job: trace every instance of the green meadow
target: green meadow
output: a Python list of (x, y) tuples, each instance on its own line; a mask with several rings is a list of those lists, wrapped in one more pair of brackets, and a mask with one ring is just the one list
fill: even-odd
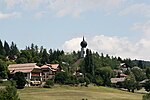
[(61, 86), (56, 86), (52, 88), (41, 88), (35, 87), (25, 88), (21, 90), (18, 90), (18, 93), (21, 100), (87, 100), (85, 99), (90, 100), (142, 100), (142, 98), (143, 94), (127, 92), (128, 91), (123, 91), (111, 88), (105, 87), (90, 86), (88, 87), (79, 87)]

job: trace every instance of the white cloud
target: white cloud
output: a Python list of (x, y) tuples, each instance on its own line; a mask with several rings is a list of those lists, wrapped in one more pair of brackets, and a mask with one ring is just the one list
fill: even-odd
[(133, 24), (132, 28), (135, 30), (140, 31), (141, 29), (142, 36), (141, 37), (145, 39), (150, 39), (150, 20), (148, 20), (148, 21), (140, 23), (137, 23)]
[[(113, 37), (101, 35), (97, 36), (94, 36), (86, 39), (86, 40), (88, 43), (88, 48), (92, 50), (97, 52), (111, 55), (116, 56), (120, 56), (124, 58), (139, 59), (149, 60), (150, 58), (150, 56), (147, 55), (150, 55), (150, 40), (142, 39), (134, 43), (131, 41), (130, 41), (126, 38), (113, 36)], [(80, 50), (81, 46), (80, 48), (80, 43), (82, 40), (82, 38), (74, 38), (72, 39), (67, 41), (63, 44), (63, 48), (64, 50), (69, 52), (75, 50)]]
[(22, 6), (24, 6), (24, 8), (29, 9), (35, 9), (41, 6), (42, 6), (44, 5), (42, 4), (47, 2), (47, 0), (43, 1), (45, 0), (23, 0), (22, 2)]
[(76, 51), (80, 50), (80, 43), (82, 40), (82, 38), (74, 38), (70, 40), (65, 42), (62, 47), (65, 51), (70, 52), (74, 50)]
[(44, 3), (47, 3), (48, 0), (5, 0), (6, 6), (11, 9), (12, 8), (18, 7), (18, 6), (22, 8), (20, 9), (24, 8), (22, 9), (35, 9), (39, 7)]
[(54, 0), (56, 1), (52, 1), (49, 6), (50, 9), (56, 12), (58, 16), (64, 16), (68, 14), (70, 14), (74, 16), (78, 16), (83, 12), (85, 12), (91, 10), (103, 10), (108, 11), (116, 8), (126, 1), (127, 0)]
[(0, 20), (3, 19), (16, 18), (20, 17), (21, 15), (21, 13), (16, 12), (8, 13), (4, 13), (0, 12)]
[(109, 11), (118, 7), (126, 1), (127, 0), (5, 0), (5, 5), (6, 3), (7, 8), (12, 9), (10, 8), (14, 8), (16, 7), (22, 9), (26, 9), (30, 10), (33, 9), (39, 10), (38, 8), (51, 11), (55, 13), (57, 13), (55, 14), (59, 16), (62, 17), (60, 16), (71, 15), (77, 17), (79, 17), (81, 13), (91, 10), (102, 10)]
[(21, 0), (6, 0), (3, 2), (5, 2), (7, 7), (10, 8), (12, 8), (21, 2)]
[(149, 8), (150, 10), (150, 5), (143, 3), (138, 3), (140, 4), (136, 3), (138, 4), (133, 4), (129, 6), (128, 6), (118, 14), (123, 15), (130, 15), (128, 14), (132, 15), (130, 14), (135, 14), (143, 16), (150, 17), (150, 12)]

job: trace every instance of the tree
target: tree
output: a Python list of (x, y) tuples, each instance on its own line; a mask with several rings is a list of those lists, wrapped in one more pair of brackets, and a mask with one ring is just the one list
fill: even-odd
[(128, 59), (124, 59), (123, 61), (127, 66), (131, 68), (132, 66), (133, 68), (133, 63), (131, 59), (129, 57)]
[(49, 56), (46, 49), (44, 49), (42, 53), (41, 63), (44, 64), (48, 63), (49, 61)]
[(15, 45), (13, 41), (10, 47), (10, 54), (9, 58), (13, 60), (16, 59), (17, 56), (19, 56), (19, 51), (16, 45), (16, 43)]
[(90, 83), (90, 81), (88, 77), (85, 77), (85, 81), (86, 83), (85, 85), (87, 88)]
[(150, 90), (150, 80), (149, 80), (145, 82), (144, 87), (147, 92), (149, 92)]
[(112, 56), (112, 58), (108, 60), (110, 60), (110, 65), (112, 69), (118, 69), (119, 65), (120, 65), (120, 61), (117, 60), (117, 58)]
[(19, 64), (28, 63), (28, 61), (25, 57), (21, 57), (16, 59), (16, 63)]
[(85, 73), (83, 74), (88, 73), (89, 73), (94, 76), (94, 66), (93, 61), (92, 54), (91, 50), (87, 49), (86, 51), (86, 55), (84, 59), (85, 64), (84, 65), (84, 69)]
[(5, 56), (5, 52), (2, 41), (0, 39), (0, 54), (1, 56)]
[[(59, 61), (61, 63), (61, 65), (63, 67), (63, 70), (67, 71), (68, 73), (72, 73), (75, 72), (77, 70), (78, 64), (80, 64), (80, 60), (79, 61), (77, 57), (79, 56), (76, 53), (67, 53), (67, 54), (63, 54), (59, 56), (60, 57), (60, 61)], [(79, 63), (76, 63), (76, 62), (79, 62)], [(61, 62), (60, 61), (61, 61)]]
[(26, 80), (23, 73), (21, 72), (16, 72), (13, 79), (16, 81), (17, 88), (19, 89), (23, 89), (26, 83)]
[(134, 75), (128, 75), (125, 80), (124, 83), (124, 88), (128, 89), (129, 92), (132, 90), (133, 93), (136, 88), (136, 81)]
[[(25, 59), (27, 60), (27, 62), (32, 62), (32, 55), (31, 55), (31, 52), (29, 50), (21, 50), (20, 57), (18, 59), (21, 58), (21, 59), (24, 59), (25, 62)], [(25, 58), (25, 59), (24, 59)]]
[(138, 82), (136, 82), (136, 89), (138, 90), (142, 89), (142, 84), (141, 84)]
[(0, 59), (0, 80), (1, 78), (4, 79), (8, 77), (7, 73), (8, 71), (7, 70), (7, 66), (5, 62)]
[(6, 54), (4, 55), (9, 56), (10, 54), (10, 49), (9, 45), (5, 40), (4, 45), (4, 49)]
[(150, 67), (147, 67), (146, 70), (146, 75), (149, 80), (150, 78)]
[(49, 57), (50, 63), (54, 61), (58, 61), (60, 63), (62, 59), (61, 58), (62, 55), (64, 55), (64, 51), (62, 50), (63, 51), (58, 50), (58, 49), (53, 51), (51, 48), (49, 51)]
[(103, 81), (103, 85), (105, 85), (109, 86), (110, 84), (110, 80), (113, 75), (113, 71), (112, 71), (111, 67), (102, 67), (102, 69), (101, 67), (99, 71), (101, 72), (99, 72), (101, 77), (102, 77)]
[(119, 62), (120, 61), (122, 64), (123, 60), (119, 57), (117, 58)]
[(139, 60), (138, 63), (138, 67), (142, 68), (143, 69), (144, 68), (143, 63), (143, 61)]
[(146, 76), (142, 69), (134, 67), (131, 69), (131, 70), (135, 77), (136, 81), (140, 82), (141, 81), (145, 79), (146, 77)]

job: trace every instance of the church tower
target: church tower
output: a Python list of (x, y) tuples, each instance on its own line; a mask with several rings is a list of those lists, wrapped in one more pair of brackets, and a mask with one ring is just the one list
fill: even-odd
[(86, 48), (87, 44), (88, 43), (84, 40), (84, 36), (83, 38), (83, 40), (80, 44), (81, 48), (81, 58), (84, 58), (85, 57), (85, 53), (84, 48)]

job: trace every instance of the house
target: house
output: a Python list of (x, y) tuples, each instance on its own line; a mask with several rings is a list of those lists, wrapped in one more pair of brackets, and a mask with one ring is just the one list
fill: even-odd
[(63, 71), (60, 65), (58, 64), (48, 64), (41, 66), (42, 73), (42, 77), (43, 81), (45, 81), (49, 79), (53, 79), (54, 78), (56, 73), (62, 71)]
[(130, 66), (129, 65), (125, 63), (121, 63), (119, 67), (123, 72), (129, 70), (130, 70)]
[(28, 63), (24, 64), (11, 64), (8, 66), (8, 70), (9, 70), (11, 75), (15, 74), (17, 72), (23, 72), (26, 79), (27, 80), (37, 80), (41, 81), (41, 76), (42, 76), (41, 72), (41, 68), (40, 67), (35, 64), (37, 63)]
[[(115, 74), (116, 74), (115, 78), (111, 78), (111, 83), (119, 83), (125, 81), (126, 76), (127, 77), (126, 73), (125, 75), (121, 69), (119, 70), (114, 70)], [(127, 67), (123, 65), (122, 67), (125, 68)]]
[(121, 71), (119, 71), (116, 76), (115, 78), (111, 78), (111, 83), (117, 83), (124, 82), (126, 77), (127, 77), (127, 75), (122, 73), (119, 72)]
[(81, 71), (77, 71), (73, 73), (73, 75), (79, 77), (83, 76), (83, 73), (79, 72)]
[(35, 64), (37, 63), (28, 63), (24, 64), (11, 64), (8, 66), (8, 70), (9, 70), (11, 75), (13, 76), (16, 72), (23, 72), (25, 77), (28, 82), (31, 82), (28, 84), (33, 85), (40, 85), (41, 83), (41, 81), (45, 81), (49, 79), (53, 79), (54, 78), (56, 73), (62, 71), (63, 71), (60, 65), (58, 64), (47, 64), (40, 67)]
[(111, 78), (111, 83), (116, 83), (125, 81), (125, 77), (121, 77), (123, 78)]

